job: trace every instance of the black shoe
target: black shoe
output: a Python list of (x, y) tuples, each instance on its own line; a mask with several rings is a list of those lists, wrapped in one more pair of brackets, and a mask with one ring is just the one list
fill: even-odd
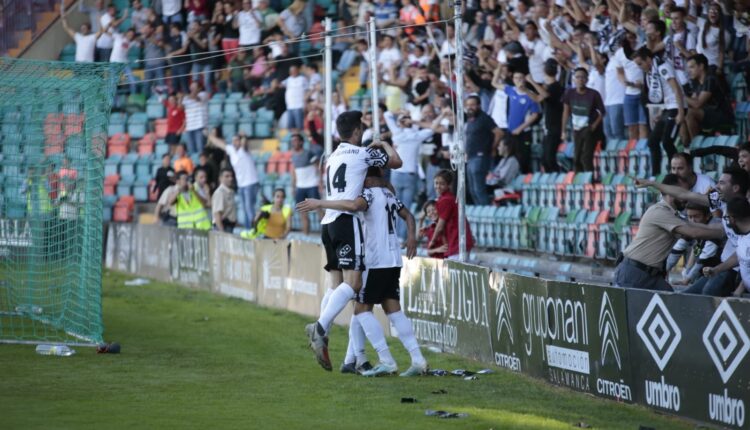
[(359, 374), (361, 374), (364, 372), (371, 370), (374, 367), (368, 362), (370, 361), (366, 361), (356, 368), (356, 372)]
[(342, 363), (341, 367), (340, 368), (340, 372), (343, 374), (358, 374), (357, 368), (355, 363)]

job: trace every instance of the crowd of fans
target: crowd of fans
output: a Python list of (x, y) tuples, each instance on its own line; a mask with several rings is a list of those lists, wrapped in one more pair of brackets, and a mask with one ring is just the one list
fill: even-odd
[[(380, 88), (380, 137), (392, 143), (404, 161), (404, 167), (389, 173), (398, 197), (409, 206), (415, 202), (432, 218), (439, 198), (433, 185), (438, 172), (449, 167), (456, 110), (463, 109), (466, 120), (467, 185), (468, 203), (488, 205), (505, 192), (517, 175), (532, 172), (559, 172), (558, 153), (561, 143), (572, 143), (572, 170), (593, 171), (595, 148), (610, 139), (647, 139), (651, 155), (652, 176), (661, 175), (663, 150), (667, 154), (673, 174), (675, 160), (689, 160), (690, 155), (677, 152), (680, 145), (686, 150), (697, 135), (734, 133), (730, 77), (747, 73), (750, 24), (747, 5), (742, 1), (672, 0), (572, 0), (472, 0), (465, 2), (463, 15), (464, 57), (457, 60), (451, 9), (433, 0), (343, 1), (335, 4), (333, 40), (334, 66), (340, 76), (358, 65), (360, 89), (355, 93), (369, 127), (374, 123), (367, 94), (370, 71), (376, 73)], [(245, 136), (235, 136), (229, 145), (207, 127), (206, 105), (211, 92), (239, 92), (252, 101), (251, 110), (263, 107), (273, 111), (279, 126), (294, 135), (295, 198), (315, 197), (320, 187), (319, 173), (313, 168), (322, 151), (324, 123), (320, 49), (323, 43), (323, 18), (332, 14), (312, 1), (296, 0), (284, 7), (279, 0), (207, 1), (155, 0), (148, 9), (135, 0), (129, 10), (119, 11), (98, 1), (87, 9), (92, 21), (71, 34), (77, 43), (76, 61), (128, 61), (122, 51), (137, 43), (142, 49), (143, 82), (136, 82), (129, 67), (125, 74), (129, 91), (168, 94), (169, 141), (175, 148), (172, 154), (207, 152), (208, 162), (234, 169), (247, 220), (255, 219), (258, 179)], [(378, 30), (376, 63), (369, 62), (366, 24), (373, 16)], [(464, 100), (456, 100), (456, 61), (465, 63)], [(342, 86), (335, 90), (332, 121), (348, 107)], [(678, 184), (696, 190), (689, 175), (677, 175)], [(429, 239), (430, 252), (439, 256), (445, 245)], [(122, 33), (118, 26), (129, 17), (132, 28)], [(702, 212), (691, 216), (698, 223), (708, 222)], [(373, 139), (371, 128), (363, 140)]]

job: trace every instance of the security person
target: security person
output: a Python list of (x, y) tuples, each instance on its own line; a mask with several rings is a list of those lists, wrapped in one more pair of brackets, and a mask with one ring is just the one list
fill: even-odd
[(168, 207), (176, 203), (177, 221), (177, 227), (181, 229), (211, 230), (211, 223), (206, 210), (206, 200), (197, 193), (190, 185), (188, 181), (188, 176), (186, 172), (179, 172), (177, 175), (177, 185), (179, 192), (172, 195), (168, 203)]
[[(652, 290), (673, 291), (666, 278), (665, 262), (674, 244), (680, 236), (688, 238), (701, 239), (712, 239), (724, 236), (722, 231), (686, 221), (679, 215), (685, 206), (685, 202), (669, 195), (662, 193), (662, 199), (647, 209), (641, 220), (638, 232), (633, 241), (623, 252), (618, 261), (614, 281), (615, 285), (624, 288), (636, 288)], [(678, 177), (672, 173), (666, 176), (661, 184), (679, 186), (680, 182)]]

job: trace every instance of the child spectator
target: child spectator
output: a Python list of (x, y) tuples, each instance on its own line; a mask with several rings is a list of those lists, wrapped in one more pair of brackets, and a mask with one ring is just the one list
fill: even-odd
[[(434, 180), (434, 185), (436, 193), (439, 197), (436, 204), (438, 219), (433, 235), (428, 245), (428, 250), (438, 247), (440, 238), (444, 238), (448, 248), (445, 252), (445, 258), (450, 259), (457, 259), (459, 254), (459, 229), (458, 208), (455, 195), (451, 192), (451, 188), (453, 180), (453, 174), (448, 170), (442, 170), (436, 176)], [(465, 224), (466, 244), (466, 249), (467, 253), (473, 248), (474, 242), (468, 222), (464, 220)]]
[(167, 112), (167, 134), (164, 141), (169, 145), (169, 154), (174, 156), (176, 147), (180, 142), (181, 136), (185, 129), (185, 113), (183, 105), (182, 106), (183, 97), (182, 93), (173, 93), (165, 100), (163, 102)]
[[(436, 201), (430, 200), (425, 203), (423, 216), (421, 221), (421, 225), (430, 222), (428, 226), (420, 226), (419, 234), (427, 239), (427, 244), (431, 243), (434, 236), (436, 225), (437, 225), (438, 217), (436, 206)], [(427, 255), (430, 257), (441, 259), (445, 258), (445, 252), (448, 250), (442, 236), (435, 239), (434, 248), (427, 248)]]
[(182, 143), (177, 146), (176, 153), (176, 158), (174, 162), (173, 168), (176, 173), (184, 172), (190, 175), (194, 172), (194, 164), (190, 157), (187, 154), (187, 148), (186, 144)]

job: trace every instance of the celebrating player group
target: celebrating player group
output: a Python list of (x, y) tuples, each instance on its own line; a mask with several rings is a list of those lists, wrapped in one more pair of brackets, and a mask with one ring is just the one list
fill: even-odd
[[(338, 285), (335, 289), (328, 289), (322, 301), (320, 316), (316, 322), (306, 326), (306, 332), (318, 363), (326, 370), (331, 371), (332, 367), (328, 351), (328, 332), (335, 318), (351, 300), (356, 300), (354, 314), (351, 320), (347, 353), (341, 368), (342, 373), (358, 373), (368, 377), (395, 374), (399, 369), (389, 350), (382, 327), (372, 312), (374, 305), (381, 305), (411, 358), (411, 366), (400, 376), (417, 376), (426, 373), (427, 364), (421, 353), (410, 323), (401, 309), (399, 298), (399, 280), (401, 265), (401, 247), (396, 230), (397, 215), (406, 222), (408, 229), (406, 248), (408, 258), (412, 258), (416, 251), (415, 223), (413, 215), (394, 195), (392, 187), (383, 177), (382, 168), (398, 169), (403, 164), (395, 150), (387, 143), (377, 142), (366, 148), (360, 146), (366, 126), (361, 122), (362, 112), (350, 111), (340, 114), (336, 121), (337, 130), (342, 141), (327, 159), (324, 173), (326, 200), (308, 199), (297, 205), (297, 211), (304, 212), (325, 208), (326, 212), (321, 222), (323, 243), (327, 259), (326, 269), (331, 277), (331, 285)], [(365, 356), (365, 336), (378, 354), (379, 362), (373, 368)]]

